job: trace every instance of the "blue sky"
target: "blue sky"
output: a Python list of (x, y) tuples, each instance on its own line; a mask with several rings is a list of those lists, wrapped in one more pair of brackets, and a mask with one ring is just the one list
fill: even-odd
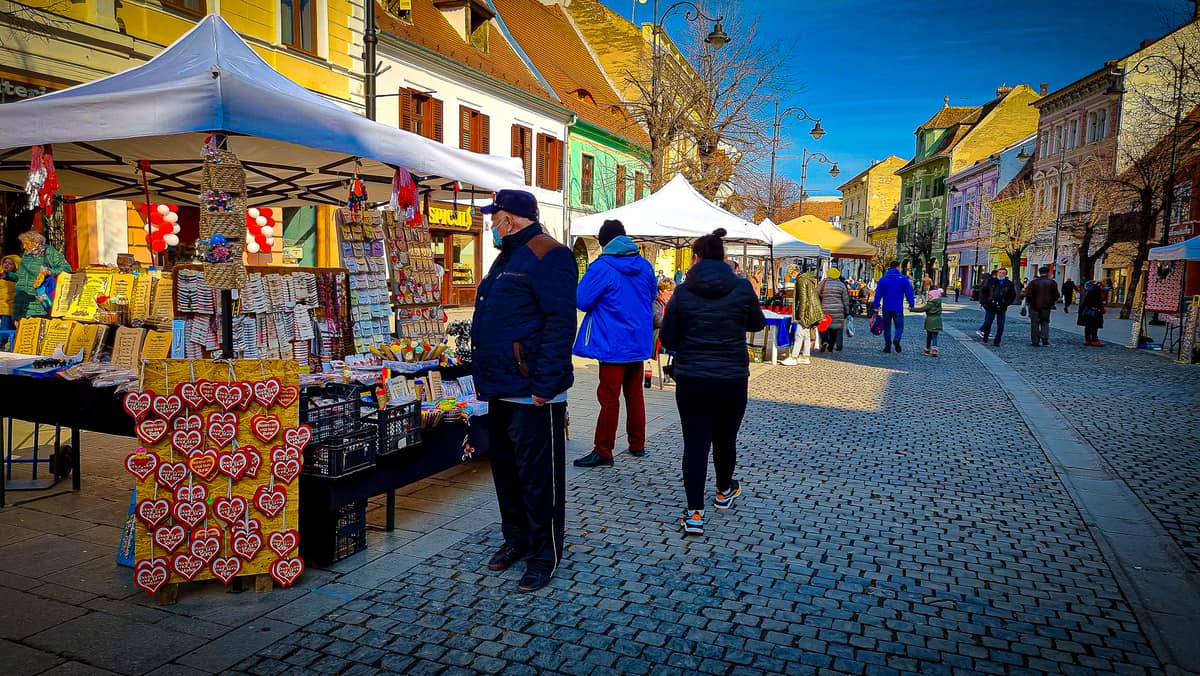
[[(783, 136), (795, 140), (782, 154), (799, 155), (803, 144), (840, 162), (842, 172), (837, 179), (829, 176), (826, 167), (810, 161), (806, 189), (811, 194), (837, 194), (837, 186), (869, 165), (870, 160), (895, 154), (908, 159), (914, 150), (914, 129), (936, 112), (948, 95), (951, 105), (979, 105), (994, 97), (997, 86), (1048, 82), (1052, 92), (1101, 67), (1105, 61), (1135, 51), (1141, 40), (1165, 34), (1188, 19), (1195, 6), (1186, 0), (1002, 0), (991, 2), (951, 2), (936, 0), (736, 0), (741, 13), (760, 15), (759, 39), (791, 49), (798, 93), (783, 99), (780, 106), (800, 105), (822, 120), (828, 134), (817, 143), (806, 134), (812, 123), (794, 122), (784, 127)], [(782, 159), (779, 172), (798, 181), (800, 172), (799, 159)], [(602, 0), (628, 18), (634, 0)], [(650, 3), (637, 6), (637, 21), (651, 21)], [(672, 35), (683, 37), (685, 28), (674, 18), (667, 25)], [(660, 0), (660, 8), (668, 7), (670, 0)]]

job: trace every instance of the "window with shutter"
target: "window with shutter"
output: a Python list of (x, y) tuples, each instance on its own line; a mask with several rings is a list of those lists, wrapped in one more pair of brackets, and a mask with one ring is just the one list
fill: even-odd
[(414, 131), (412, 111), (413, 99), (410, 91), (402, 88), (399, 90), (400, 122), (400, 129), (411, 132)]
[(582, 204), (589, 205), (594, 204), (594, 157), (583, 153), (581, 161), (580, 200)]
[(444, 142), (443, 103), (440, 99), (429, 97), (428, 118), (424, 124), (431, 129), (431, 134), (424, 134), (428, 137), (438, 142)]
[(634, 185), (634, 201), (641, 199), (643, 196), (645, 177), (643, 172), (639, 171), (635, 172)]
[(480, 113), (475, 117), (477, 117), (479, 129), (477, 135), (480, 140), (479, 151), (484, 154), (490, 154), (490, 116)]
[(511, 148), (511, 156), (521, 158), (523, 166), (526, 185), (533, 185), (532, 129), (519, 125), (513, 125), (511, 132), (512, 143)]
[(536, 159), (537, 186), (548, 189), (550, 180), (547, 174), (549, 161), (548, 152), (550, 138), (548, 135), (539, 133), (537, 136)]
[(618, 165), (616, 171), (616, 183), (615, 206), (623, 206), (626, 202), (626, 167), (623, 165)]
[(472, 150), (472, 132), (473, 110), (464, 106), (460, 106), (460, 149)]
[(564, 146), (563, 141), (551, 138), (551, 173), (553, 180), (552, 190), (559, 191), (563, 190), (563, 166)]

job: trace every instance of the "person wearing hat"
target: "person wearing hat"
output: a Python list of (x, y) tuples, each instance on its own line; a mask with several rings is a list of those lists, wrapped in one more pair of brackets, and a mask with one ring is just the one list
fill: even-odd
[(841, 351), (843, 347), (843, 329), (850, 310), (850, 304), (847, 286), (841, 278), (840, 270), (834, 266), (828, 270), (826, 278), (820, 283), (818, 293), (824, 313), (830, 317), (832, 321), (823, 331), (819, 348), (824, 352)]
[(544, 232), (534, 195), (522, 190), (502, 190), (480, 212), (490, 214), (493, 242), (501, 252), (478, 287), (471, 332), (473, 378), (479, 398), (489, 404), (489, 456), (499, 507), (504, 543), (488, 561), (489, 570), (502, 571), (521, 561), (528, 562), (516, 589), (522, 592), (534, 591), (548, 585), (562, 557), (565, 513), (565, 427), (567, 390), (573, 385), (571, 346), (575, 335), (577, 267), (572, 251)]
[(626, 234), (620, 220), (606, 220), (597, 235), (603, 252), (588, 268), (578, 285), (576, 302), (579, 310), (585, 313), (573, 349), (575, 355), (599, 360), (599, 382), (597, 393), (600, 409), (595, 429), (593, 451), (573, 462), (578, 467), (612, 466), (616, 432), (620, 413), (620, 398), (623, 390), (626, 404), (626, 429), (630, 456), (641, 457), (645, 454), (646, 420), (642, 383), (643, 363), (653, 355), (653, 307), (657, 286), (652, 266), (641, 256), (637, 245)]
[(942, 301), (943, 291), (939, 288), (933, 288), (928, 291), (926, 303), (912, 309), (914, 313), (925, 313), (924, 327), (926, 331), (926, 346), (922, 353), (927, 356), (938, 357), (938, 337), (944, 326), (942, 314), (943, 310)]
[(20, 234), (18, 238), (23, 248), (23, 254), (16, 269), (15, 290), (12, 315), (17, 320), (29, 317), (42, 317), (50, 314), (56, 276), (61, 273), (73, 271), (71, 266), (60, 252), (47, 244), (45, 237), (37, 231), (30, 230)]

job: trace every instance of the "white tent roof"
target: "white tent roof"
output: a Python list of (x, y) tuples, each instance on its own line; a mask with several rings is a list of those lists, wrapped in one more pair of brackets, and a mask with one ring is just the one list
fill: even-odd
[(656, 192), (638, 201), (607, 211), (573, 219), (571, 225), (571, 234), (578, 236), (597, 236), (604, 220), (615, 219), (622, 221), (629, 236), (638, 239), (666, 240), (684, 244), (721, 226), (727, 231), (726, 240), (766, 242), (766, 237), (757, 226), (719, 207), (698, 193), (682, 175), (678, 175)]
[(143, 195), (137, 160), (150, 160), (150, 189), (155, 199), (189, 202), (197, 201), (203, 139), (212, 131), (227, 134), (229, 147), (245, 165), (251, 203), (291, 204), (312, 202), (339, 203), (346, 198), (345, 180), (356, 171), (371, 187), (373, 199), (386, 202), (395, 167), (404, 167), (417, 174), (423, 186), (447, 195), (454, 193), (451, 179), (485, 192), (524, 184), (520, 160), (466, 152), (365, 118), (297, 84), (273, 69), (217, 15), (209, 15), (164, 51), (140, 66), (99, 80), (0, 107), (0, 186), (22, 190), (28, 173), (28, 145), (52, 144), (62, 193), (86, 199), (105, 198), (131, 199)]
[[(797, 257), (802, 258), (830, 258), (830, 250), (802, 241), (779, 227), (767, 217), (758, 226), (766, 238), (770, 246), (759, 244), (745, 246), (745, 255), (751, 256), (762, 257), (773, 255), (777, 258)], [(730, 252), (736, 255), (741, 253), (740, 249), (735, 249)]]
[(1150, 249), (1148, 256), (1149, 260), (1190, 260), (1188, 261), (1200, 260), (1200, 236), (1196, 236), (1184, 241), (1175, 244), (1157, 247)]

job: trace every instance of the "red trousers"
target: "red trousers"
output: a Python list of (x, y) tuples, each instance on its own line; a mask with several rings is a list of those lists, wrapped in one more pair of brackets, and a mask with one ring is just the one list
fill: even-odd
[(594, 453), (605, 458), (612, 458), (620, 412), (620, 397), (623, 388), (626, 405), (626, 429), (630, 449), (640, 450), (645, 448), (645, 436), (646, 420), (643, 388), (644, 362), (625, 364), (601, 363), (599, 367), (599, 383), (597, 394), (600, 410), (594, 437)]

